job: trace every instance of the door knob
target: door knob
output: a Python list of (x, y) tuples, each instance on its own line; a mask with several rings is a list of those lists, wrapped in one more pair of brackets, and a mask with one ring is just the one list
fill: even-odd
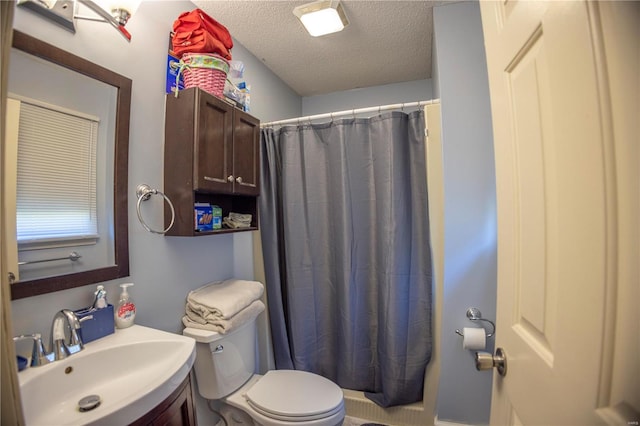
[(476, 352), (475, 357), (476, 369), (480, 371), (483, 370), (488, 370), (495, 367), (500, 375), (504, 377), (507, 373), (507, 360), (505, 352), (502, 348), (497, 348), (495, 355), (485, 352)]
[(240, 176), (236, 178), (236, 182), (240, 184), (244, 181), (243, 180), (241, 176)]
[(233, 175), (229, 175), (227, 178), (228, 183), (229, 182), (233, 182), (234, 180), (234, 179)]

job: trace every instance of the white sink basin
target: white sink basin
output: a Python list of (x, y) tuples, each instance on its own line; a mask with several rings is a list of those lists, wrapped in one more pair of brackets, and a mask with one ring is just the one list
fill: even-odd
[[(189, 373), (195, 359), (195, 341), (188, 337), (141, 326), (136, 325), (117, 331), (113, 334), (86, 344), (84, 350), (67, 358), (44, 366), (28, 368), (18, 374), (23, 410), (27, 426), (38, 425), (83, 425), (87, 424), (118, 425), (129, 424), (148, 412), (165, 399), (178, 387)], [(88, 395), (99, 395), (102, 404), (89, 411), (79, 412), (78, 402)]]

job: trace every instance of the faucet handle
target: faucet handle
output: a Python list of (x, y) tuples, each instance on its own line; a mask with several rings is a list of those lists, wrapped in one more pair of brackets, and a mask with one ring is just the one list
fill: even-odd
[(82, 335), (77, 332), (80, 330), (84, 321), (90, 320), (94, 319), (93, 315), (88, 315), (78, 319), (78, 328), (71, 328), (69, 343), (70, 346), (77, 346), (81, 351), (84, 347), (84, 343), (81, 337)]
[(71, 354), (78, 352), (84, 349), (84, 344), (81, 336), (82, 335), (78, 333), (82, 326), (81, 323), (87, 320), (93, 319), (93, 315), (86, 316), (82, 318), (78, 318), (75, 312), (64, 308), (63, 312), (67, 318), (69, 326), (70, 334), (68, 342), (68, 349)]
[(13, 338), (14, 341), (18, 341), (28, 339), (32, 339), (33, 341), (31, 360), (30, 367), (36, 367), (40, 366), (45, 365), (53, 361), (53, 353), (47, 353), (43, 344), (41, 334), (39, 333), (33, 333), (35, 334), (17, 336)]

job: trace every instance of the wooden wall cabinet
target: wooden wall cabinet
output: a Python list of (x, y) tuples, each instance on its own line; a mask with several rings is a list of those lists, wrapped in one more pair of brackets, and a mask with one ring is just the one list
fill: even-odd
[[(191, 88), (179, 92), (178, 98), (173, 94), (168, 94), (166, 100), (164, 172), (164, 191), (173, 203), (176, 215), (174, 226), (164, 235), (187, 236), (207, 235), (258, 229), (257, 198), (259, 194), (260, 156), (259, 144), (260, 138), (259, 120), (216, 97), (198, 88)], [(251, 228), (217, 230), (201, 232), (194, 230), (194, 203), (203, 202), (222, 207), (223, 217), (233, 212), (253, 215)], [(171, 217), (170, 208), (165, 204), (165, 228), (169, 225)]]

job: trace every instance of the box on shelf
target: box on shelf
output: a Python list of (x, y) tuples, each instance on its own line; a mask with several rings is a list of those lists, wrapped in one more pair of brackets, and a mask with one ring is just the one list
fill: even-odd
[(214, 229), (213, 214), (213, 210), (212, 206), (208, 203), (195, 203), (194, 208), (194, 222), (196, 231), (210, 231)]
[(177, 56), (172, 49), (172, 39), (173, 33), (170, 33), (169, 38), (169, 43), (167, 59), (166, 82), (166, 93), (175, 94), (175, 92), (184, 89), (184, 82), (183, 75), (179, 74), (180, 66), (180, 60)]
[[(81, 326), (79, 333), (82, 339), (83, 343), (87, 343), (114, 333), (114, 307), (110, 303), (106, 308), (98, 309), (91, 307), (75, 311), (76, 315), (81, 322)], [(92, 317), (84, 320), (87, 317)]]
[(215, 230), (222, 229), (222, 210), (219, 206), (215, 205), (213, 207), (212, 205), (213, 223), (213, 229)]

